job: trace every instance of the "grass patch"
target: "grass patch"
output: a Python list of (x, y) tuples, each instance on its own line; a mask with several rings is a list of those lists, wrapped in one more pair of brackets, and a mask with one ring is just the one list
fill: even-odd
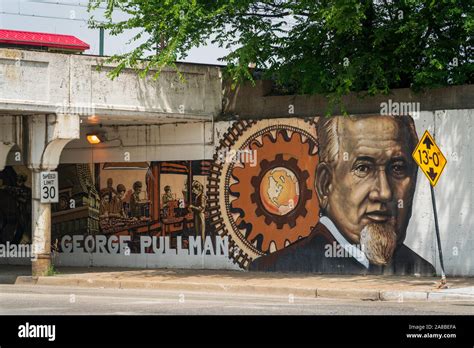
[(45, 275), (48, 276), (52, 276), (60, 274), (60, 272), (53, 266), (55, 265), (50, 265), (47, 270)]

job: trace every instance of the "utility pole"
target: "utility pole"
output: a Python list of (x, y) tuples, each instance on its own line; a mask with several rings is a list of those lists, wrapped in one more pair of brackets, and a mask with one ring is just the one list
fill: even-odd
[(99, 46), (99, 55), (102, 56), (104, 55), (104, 29), (102, 28), (100, 28)]

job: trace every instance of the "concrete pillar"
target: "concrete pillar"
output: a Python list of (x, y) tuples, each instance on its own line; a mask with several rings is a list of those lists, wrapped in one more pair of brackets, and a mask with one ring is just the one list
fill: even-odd
[(51, 204), (40, 202), (41, 191), (40, 186), (40, 170), (33, 169), (32, 172), (32, 244), (36, 259), (32, 263), (32, 274), (35, 276), (44, 275), (48, 269), (51, 263)]
[(80, 121), (78, 115), (51, 114), (53, 115), (36, 115), (28, 117), (28, 165), (32, 172), (32, 247), (36, 257), (32, 262), (32, 276), (38, 276), (45, 275), (51, 264), (51, 204), (40, 202), (41, 193), (40, 180), (40, 173), (43, 171), (51, 171), (57, 168), (62, 150), (69, 141), (79, 138)]
[(21, 128), (21, 117), (15, 116), (0, 115), (0, 171), (4, 170), (7, 163), (8, 154), (12, 148), (16, 145), (21, 147), (21, 139), (22, 135)]
[(8, 155), (11, 149), (15, 144), (10, 142), (0, 142), (0, 171), (3, 171), (5, 168)]

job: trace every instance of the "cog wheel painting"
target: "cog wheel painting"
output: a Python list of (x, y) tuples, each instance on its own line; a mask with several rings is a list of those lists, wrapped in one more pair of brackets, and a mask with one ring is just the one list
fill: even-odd
[[(300, 170), (297, 163), (297, 159), (293, 157), (288, 160), (284, 160), (283, 154), (277, 154), (274, 160), (270, 162), (265, 159), (260, 163), (260, 175), (252, 177), (251, 181), (254, 191), (250, 197), (252, 202), (258, 206), (255, 212), (257, 216), (265, 215), (265, 223), (269, 225), (274, 222), (278, 229), (282, 229), (284, 224), (288, 224), (292, 228), (296, 226), (296, 220), (299, 215), (306, 216), (307, 211), (305, 207), (306, 200), (311, 199), (311, 191), (308, 190), (305, 185), (300, 185), (300, 182), (306, 182), (309, 176), (309, 172)], [(239, 206), (238, 200), (235, 200), (233, 206)]]
[(242, 120), (235, 122), (223, 137), (215, 153), (208, 185), (208, 204), (210, 222), (219, 234), (229, 237), (230, 257), (243, 268), (247, 268), (253, 259), (286, 247), (299, 239), (307, 236), (318, 222), (319, 206), (314, 187), (316, 167), (318, 163), (318, 151), (315, 120), (287, 119), (250, 121)]

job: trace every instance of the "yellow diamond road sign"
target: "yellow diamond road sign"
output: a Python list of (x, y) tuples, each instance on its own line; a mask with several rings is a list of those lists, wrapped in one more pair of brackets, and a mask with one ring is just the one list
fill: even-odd
[(432, 186), (436, 185), (447, 162), (446, 158), (441, 151), (428, 131), (426, 131), (422, 137), (416, 147), (412, 155), (415, 161), (425, 174), (429, 180)]

